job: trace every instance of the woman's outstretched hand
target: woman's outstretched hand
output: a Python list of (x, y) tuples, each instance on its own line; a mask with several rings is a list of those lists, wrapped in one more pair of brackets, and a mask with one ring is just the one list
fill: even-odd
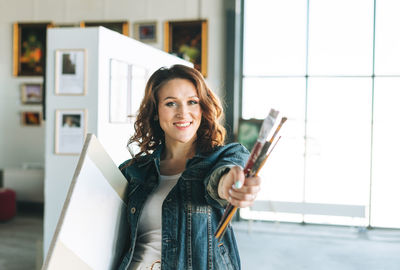
[(219, 197), (228, 201), (234, 206), (244, 208), (242, 207), (247, 207), (253, 204), (260, 189), (261, 179), (259, 176), (250, 177), (246, 178), (243, 172), (243, 168), (239, 166), (233, 166), (229, 172), (221, 177), (218, 187), (218, 193)]

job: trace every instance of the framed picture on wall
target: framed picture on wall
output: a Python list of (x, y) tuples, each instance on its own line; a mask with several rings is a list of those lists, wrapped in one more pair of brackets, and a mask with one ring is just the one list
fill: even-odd
[(153, 21), (155, 22), (138, 22), (134, 24), (134, 38), (142, 42), (147, 43), (156, 43), (157, 41), (157, 22)]
[(131, 65), (125, 62), (114, 59), (110, 59), (110, 108), (109, 106), (110, 113), (110, 117), (109, 119), (110, 123), (125, 123), (129, 122), (130, 108), (131, 104), (130, 101), (131, 97), (130, 85), (131, 81), (130, 76)]
[(200, 71), (205, 78), (207, 76), (208, 32), (208, 24), (207, 20), (198, 20), (196, 21), (171, 21), (165, 22), (164, 28), (164, 50), (167, 52), (182, 58), (193, 63), (195, 68)]
[(42, 104), (43, 96), (43, 91), (42, 84), (36, 83), (25, 83), (21, 85), (21, 102), (24, 104)]
[(81, 23), (81, 27), (92, 27), (101, 26), (117, 32), (124, 35), (129, 36), (129, 25), (128, 21), (91, 21), (87, 22), (83, 21)]
[(242, 117), (239, 121), (238, 135), (237, 138), (238, 142), (240, 143), (250, 151), (251, 151), (254, 145), (257, 140), (263, 120), (257, 119), (242, 119)]
[(55, 73), (55, 95), (85, 95), (87, 86), (87, 55), (85, 49), (64, 49), (62, 50), (56, 50)]
[(43, 76), (45, 68), (46, 37), (46, 29), (52, 26), (50, 22), (45, 23), (17, 23), (13, 24), (13, 76)]
[(42, 119), (41, 112), (37, 111), (24, 111), (22, 112), (21, 113), (21, 124), (24, 126), (41, 126), (42, 122)]
[(87, 111), (84, 109), (64, 109), (62, 110), (56, 110), (55, 123), (55, 153), (62, 155), (76, 155), (81, 152), (84, 141), (87, 131)]

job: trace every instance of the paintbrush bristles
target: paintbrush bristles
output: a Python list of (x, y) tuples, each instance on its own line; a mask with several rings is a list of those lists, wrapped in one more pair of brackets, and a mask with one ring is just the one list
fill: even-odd
[(273, 135), (269, 141), (271, 144), (280, 130), (282, 126), (286, 121), (287, 119), (286, 117), (282, 117), (282, 118)]
[(274, 125), (279, 114), (279, 111), (277, 111), (273, 109), (271, 109), (268, 115), (264, 120), (261, 127), (258, 138), (257, 140), (262, 142), (263, 143), (264, 143), (268, 136), (271, 130)]

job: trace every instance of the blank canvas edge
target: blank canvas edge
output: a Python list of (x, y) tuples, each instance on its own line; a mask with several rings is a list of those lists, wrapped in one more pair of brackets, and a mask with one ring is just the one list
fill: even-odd
[(52, 259), (60, 231), (69, 203), (72, 194), (75, 187), (76, 182), (81, 170), (84, 161), (88, 151), (88, 148), (92, 139), (92, 138), (96, 137), (92, 134), (88, 133), (81, 153), (75, 172), (63, 206), (58, 223), (57, 224), (45, 261), (42, 267), (42, 270), (46, 270), (49, 269), (51, 259)]

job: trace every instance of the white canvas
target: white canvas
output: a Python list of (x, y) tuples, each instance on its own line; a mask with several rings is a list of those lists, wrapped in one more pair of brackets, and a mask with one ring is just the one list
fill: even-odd
[(126, 206), (124, 199), (125, 190), (127, 182), (117, 167), (101, 146), (93, 134), (89, 134), (87, 138), (62, 212), (58, 224), (45, 264), (42, 269), (97, 269), (102, 270), (115, 269), (119, 261), (127, 237)]

